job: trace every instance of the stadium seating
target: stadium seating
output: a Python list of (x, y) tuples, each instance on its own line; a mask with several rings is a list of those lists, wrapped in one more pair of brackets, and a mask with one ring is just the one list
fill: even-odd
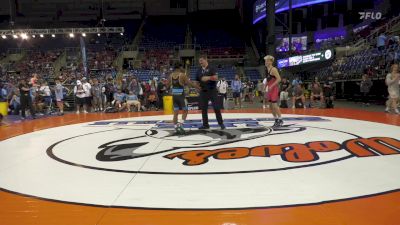
[(169, 17), (151, 17), (146, 20), (146, 24), (143, 28), (143, 34), (142, 41), (140, 47), (147, 49), (171, 49), (177, 45), (184, 44), (186, 31), (186, 27), (185, 23), (183, 23), (181, 19), (177, 19)]

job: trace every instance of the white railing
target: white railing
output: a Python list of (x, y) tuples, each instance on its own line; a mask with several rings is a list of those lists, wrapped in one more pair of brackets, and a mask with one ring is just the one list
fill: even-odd
[(367, 37), (355, 43), (353, 46), (357, 48), (369, 43), (371, 43), (374, 41), (376, 41), (376, 39), (380, 34), (385, 33), (386, 33), (391, 30), (392, 27), (396, 25), (400, 22), (400, 15), (398, 15), (385, 24), (379, 27), (374, 29)]

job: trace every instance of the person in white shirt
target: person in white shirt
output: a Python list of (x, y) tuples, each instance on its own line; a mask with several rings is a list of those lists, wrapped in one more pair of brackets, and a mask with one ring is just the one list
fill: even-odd
[(85, 91), (83, 87), (82, 82), (79, 80), (77, 80), (76, 85), (74, 88), (74, 94), (76, 97), (76, 105), (77, 109), (76, 113), (79, 114), (80, 112), (80, 106), (83, 106), (84, 112), (85, 113), (87, 113), (86, 106), (85, 96), (86, 97)]
[(223, 96), (223, 102), (224, 100), (223, 104), (225, 110), (226, 109), (228, 108), (227, 103), (228, 103), (227, 100), (227, 92), (228, 84), (224, 77), (219, 81), (218, 80), (217, 87), (219, 94)]
[(46, 106), (47, 106), (47, 113), (50, 113), (51, 109), (52, 100), (51, 97), (51, 91), (49, 87), (47, 82), (45, 81), (43, 81), (39, 89), (40, 94), (43, 98)]
[(92, 100), (91, 88), (92, 88), (90, 83), (87, 81), (86, 77), (83, 77), (82, 79), (82, 83), (85, 94), (85, 101), (87, 109), (87, 111), (90, 111), (90, 108)]
[(269, 105), (265, 103), (268, 101), (266, 100), (268, 92), (267, 79), (268, 78), (264, 78), (263, 83), (262, 81), (263, 85), (263, 90), (264, 88), (263, 95), (263, 109), (266, 109), (268, 107), (269, 109)]
[(387, 74), (385, 82), (388, 87), (389, 99), (387, 102), (387, 106), (385, 111), (388, 112), (392, 109), (396, 114), (399, 114), (399, 110), (397, 109), (397, 105), (399, 98), (399, 83), (400, 77), (399, 68), (398, 64), (393, 64), (391, 67), (391, 72)]

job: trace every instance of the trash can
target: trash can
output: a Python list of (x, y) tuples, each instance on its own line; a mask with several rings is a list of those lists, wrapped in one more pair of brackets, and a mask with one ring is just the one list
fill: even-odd
[(164, 114), (173, 114), (173, 97), (171, 96), (164, 96), (163, 98)]
[(0, 114), (2, 114), (4, 116), (8, 115), (8, 102), (0, 102)]

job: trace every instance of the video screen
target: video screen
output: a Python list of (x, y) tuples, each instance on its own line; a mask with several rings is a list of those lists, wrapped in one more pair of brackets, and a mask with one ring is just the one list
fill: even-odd
[[(266, 17), (266, 0), (258, 0), (254, 3), (253, 8), (253, 24), (255, 24), (261, 20)], [(292, 8), (296, 8), (320, 3), (334, 1), (332, 0), (292, 0)], [(275, 4), (276, 13), (278, 13), (289, 9), (289, 0), (277, 0)]]
[[(300, 37), (292, 37), (292, 50), (296, 52), (298, 52), (307, 50), (307, 36), (302, 36)], [(288, 52), (289, 48), (289, 38), (287, 37), (283, 38), (279, 38), (278, 40), (278, 43), (276, 49), (277, 52)]]

